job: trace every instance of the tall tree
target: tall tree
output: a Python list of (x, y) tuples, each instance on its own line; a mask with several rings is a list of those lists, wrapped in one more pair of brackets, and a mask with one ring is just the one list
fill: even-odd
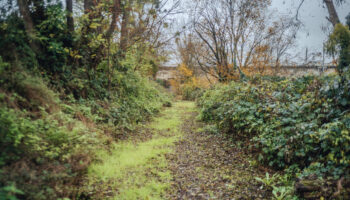
[(29, 44), (33, 51), (38, 54), (40, 53), (40, 46), (37, 41), (36, 39), (35, 32), (34, 24), (32, 19), (29, 7), (28, 2), (27, 0), (17, 0), (18, 5), (21, 16), (22, 15), (24, 23), (26, 33), (29, 39)]
[(74, 31), (74, 25), (73, 10), (73, 0), (66, 0), (66, 10), (67, 26), (69, 31), (72, 32)]
[(330, 16), (326, 18), (332, 23), (332, 24), (334, 28), (336, 24), (340, 22), (337, 11), (336, 10), (334, 5), (333, 0), (324, 0), (324, 2), (326, 5), (329, 15)]
[(109, 40), (111, 39), (112, 35), (116, 28), (119, 17), (121, 13), (121, 1), (119, 0), (114, 0), (113, 2), (112, 9), (111, 22), (109, 27), (105, 35), (106, 39)]
[(215, 77), (224, 82), (232, 78), (237, 76), (237, 72), (242, 75), (242, 68), (250, 67), (254, 50), (276, 32), (268, 32), (268, 17), (265, 12), (270, 3), (268, 0), (248, 1), (242, 0), (219, 0), (215, 6), (206, 1), (199, 5), (199, 9), (194, 12), (193, 30), (196, 34), (199, 41), (201, 41), (201, 45), (197, 45), (196, 53), (196, 59), (198, 64), (203, 71)]
[(128, 25), (129, 27), (129, 21), (131, 9), (132, 0), (126, 0), (123, 7), (123, 14), (121, 26), (120, 44), (120, 48), (122, 52), (122, 56), (124, 56), (127, 49), (128, 41), (129, 30)]
[[(335, 8), (334, 1), (332, 0), (322, 0), (325, 5), (326, 3), (326, 5), (328, 12), (329, 15), (330, 16), (326, 17), (329, 22), (331, 22), (331, 23), (334, 28), (336, 24), (340, 22), (340, 20), (337, 12)], [(304, 4), (305, 0), (301, 0), (297, 10), (296, 18), (298, 19), (299, 11), (303, 4)], [(338, 4), (342, 4), (347, 0), (336, 0), (335, 2)]]
[(93, 0), (84, 0), (84, 12), (87, 13), (91, 12), (92, 9), (94, 4), (93, 5)]

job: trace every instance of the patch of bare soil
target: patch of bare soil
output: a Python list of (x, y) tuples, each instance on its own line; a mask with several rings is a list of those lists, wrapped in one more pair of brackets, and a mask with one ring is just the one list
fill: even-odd
[(232, 142), (227, 137), (220, 135), (216, 135), (197, 131), (203, 124), (195, 121), (196, 113), (190, 113), (188, 118), (184, 120), (182, 128), (183, 138), (177, 142), (173, 153), (167, 156), (168, 162), (174, 177), (171, 190), (168, 199), (218, 199), (222, 200), (231, 199), (271, 199), (271, 191), (265, 191), (259, 187), (262, 185), (256, 181), (254, 177), (262, 177), (265, 173), (264, 169), (259, 169), (250, 165), (249, 161), (250, 155), (246, 153), (239, 148), (234, 146)]

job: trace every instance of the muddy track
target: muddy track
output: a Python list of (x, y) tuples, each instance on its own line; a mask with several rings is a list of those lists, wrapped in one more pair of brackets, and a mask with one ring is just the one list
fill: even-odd
[(171, 199), (259, 199), (271, 199), (269, 191), (260, 190), (260, 184), (254, 178), (258, 176), (263, 177), (265, 172), (249, 165), (249, 155), (232, 145), (232, 141), (228, 141), (228, 137), (206, 133), (199, 128), (205, 126), (195, 120), (197, 113), (193, 112), (188, 114), (182, 125), (183, 138), (176, 143), (174, 152), (166, 157), (169, 162), (169, 166), (173, 174), (173, 179), (172, 188), (168, 198)]

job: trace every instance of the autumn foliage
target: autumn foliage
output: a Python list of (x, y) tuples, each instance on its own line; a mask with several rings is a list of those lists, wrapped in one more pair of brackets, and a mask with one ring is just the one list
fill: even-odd
[(198, 94), (203, 90), (201, 89), (206, 89), (210, 87), (211, 83), (215, 83), (215, 79), (211, 78), (211, 80), (203, 76), (197, 75), (194, 72), (194, 70), (192, 70), (187, 66), (185, 64), (181, 64), (174, 73), (174, 79), (170, 80), (170, 83), (172, 87), (173, 92), (178, 95), (182, 96), (182, 98), (188, 100), (195, 99)]

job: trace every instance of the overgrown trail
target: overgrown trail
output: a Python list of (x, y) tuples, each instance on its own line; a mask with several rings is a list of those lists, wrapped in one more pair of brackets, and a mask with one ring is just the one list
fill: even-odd
[(139, 132), (127, 140), (117, 143), (110, 152), (102, 151), (98, 153), (102, 161), (93, 165), (89, 168), (89, 176), (88, 185), (92, 199), (209, 199), (267, 199), (265, 192), (261, 190), (253, 177), (263, 175), (249, 165), (248, 157), (223, 136), (210, 134), (203, 132), (202, 124), (195, 120), (197, 114), (193, 102), (176, 102), (172, 107), (167, 109)]
[(260, 177), (264, 176), (264, 169), (260, 170), (255, 167), (251, 166), (249, 159), (250, 155), (243, 152), (240, 147), (240, 143), (236, 143), (229, 137), (218, 134), (213, 134), (207, 133), (203, 130), (204, 124), (200, 123), (195, 119), (198, 113), (193, 111), (187, 113), (187, 117), (184, 120), (182, 126), (183, 137), (180, 141), (176, 142), (175, 151), (168, 157), (173, 176), (171, 195), (168, 199), (262, 199), (271, 199), (270, 192), (260, 189), (260, 185), (254, 178), (258, 176)]

